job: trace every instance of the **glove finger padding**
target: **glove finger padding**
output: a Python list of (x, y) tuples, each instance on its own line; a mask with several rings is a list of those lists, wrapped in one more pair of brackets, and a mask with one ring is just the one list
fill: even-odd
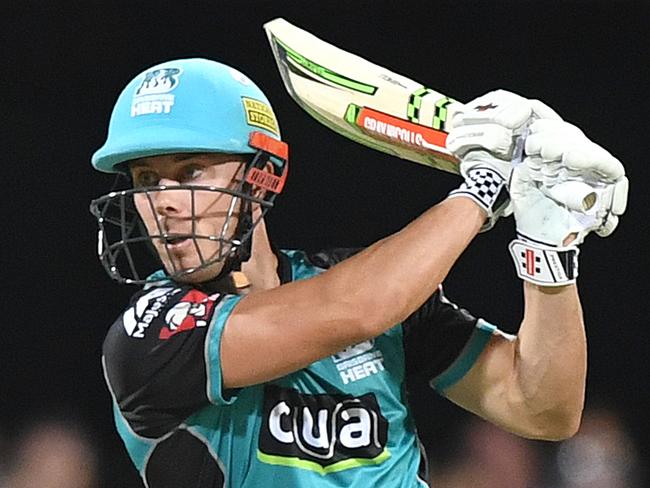
[(532, 109), (532, 115), (534, 119), (543, 119), (558, 120), (562, 120), (562, 117), (553, 109), (544, 103), (539, 100), (534, 99), (529, 101)]
[(604, 178), (614, 181), (624, 176), (625, 172), (624, 168), (620, 161), (603, 148), (591, 142), (588, 144), (580, 145), (570, 149), (563, 154), (562, 162), (569, 170), (578, 171), (594, 171)]
[(532, 122), (528, 129), (528, 134), (525, 144), (525, 151), (528, 156), (537, 155), (547, 161), (557, 160), (560, 161), (564, 152), (566, 151), (568, 147), (573, 147), (587, 139), (581, 130), (574, 126), (561, 120), (541, 119)]
[(525, 146), (527, 155), (524, 162), (528, 172), (527, 177), (545, 194), (560, 202), (568, 202), (584, 197), (586, 201), (576, 201), (568, 207), (576, 209), (583, 208), (586, 215), (582, 216), (576, 214), (575, 218), (580, 221), (584, 228), (581, 232), (579, 243), (593, 229), (602, 237), (610, 235), (618, 224), (618, 217), (624, 213), (627, 201), (628, 183), (623, 165), (605, 149), (589, 140), (580, 129), (566, 122), (548, 119), (535, 121), (531, 124)]
[(525, 143), (525, 152), (528, 157), (546, 162), (559, 161), (568, 175), (579, 173), (592, 172), (597, 173), (600, 179), (604, 178), (613, 181), (623, 176), (625, 172), (622, 164), (605, 149), (589, 140), (582, 131), (573, 125), (563, 121), (546, 119), (534, 121), (529, 128), (529, 134)]
[(446, 144), (448, 149), (461, 160), (469, 151), (476, 149), (483, 149), (502, 159), (511, 160), (514, 146), (514, 140), (528, 121), (533, 112), (530, 101), (516, 94), (502, 90), (496, 90), (479, 97), (467, 104), (453, 116)]

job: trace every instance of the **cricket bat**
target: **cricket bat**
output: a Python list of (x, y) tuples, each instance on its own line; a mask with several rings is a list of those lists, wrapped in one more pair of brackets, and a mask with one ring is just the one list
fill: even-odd
[[(447, 123), (462, 106), (459, 102), (424, 85), (334, 46), (278, 17), (264, 25), (284, 85), (290, 95), (305, 111), (322, 124), (347, 138), (385, 153), (451, 173), (459, 174), (459, 162), (446, 147)], [(574, 210), (585, 213), (596, 204), (596, 194), (590, 186), (581, 182), (565, 182), (550, 197)], [(523, 150), (523, 139), (519, 139), (514, 159), (515, 163), (520, 162)]]

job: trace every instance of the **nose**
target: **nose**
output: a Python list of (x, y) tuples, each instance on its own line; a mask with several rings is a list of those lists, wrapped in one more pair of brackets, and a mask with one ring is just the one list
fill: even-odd
[(157, 215), (172, 217), (181, 215), (190, 208), (187, 207), (189, 199), (187, 193), (190, 193), (186, 190), (175, 190), (172, 188), (179, 185), (179, 183), (170, 179), (161, 179), (158, 185), (167, 187), (171, 189), (160, 190), (154, 193), (154, 205)]

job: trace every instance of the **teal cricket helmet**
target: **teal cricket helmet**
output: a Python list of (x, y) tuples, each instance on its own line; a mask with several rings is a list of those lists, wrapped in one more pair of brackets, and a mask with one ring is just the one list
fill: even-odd
[[(98, 221), (98, 256), (109, 276), (122, 283), (147, 285), (159, 279), (151, 270), (159, 268), (161, 254), (168, 256), (172, 267), (166, 265), (166, 278), (182, 281), (194, 273), (218, 262), (225, 262), (217, 281), (249, 258), (253, 229), (274, 203), (275, 198), (283, 189), (288, 170), (288, 145), (281, 140), (277, 122), (269, 102), (260, 89), (245, 75), (233, 68), (215, 61), (195, 58), (174, 60), (151, 67), (134, 78), (120, 94), (112, 112), (106, 143), (92, 155), (92, 165), (100, 171), (117, 174), (118, 183), (127, 173), (125, 162), (144, 157), (178, 153), (207, 153), (249, 154), (243, 178), (231, 188), (220, 188), (191, 183), (168, 186), (138, 187), (112, 191), (92, 201), (89, 209)], [(155, 210), (156, 229), (145, 229), (134, 203), (134, 197), (144, 198), (153, 210), (155, 196), (161, 192), (187, 192), (191, 201), (191, 229), (183, 234), (169, 232), (161, 216)], [(206, 192), (213, 194), (226, 193), (231, 199), (231, 207), (220, 229), (210, 234), (199, 234), (194, 223), (200, 216), (195, 215), (195, 197)], [(201, 263), (193, 268), (178, 268), (171, 257), (170, 246), (181, 238), (191, 240)], [(205, 255), (201, 252), (201, 242), (219, 243), (214, 253)], [(236, 226), (231, 224), (236, 207), (240, 210)], [(255, 203), (263, 210), (254, 218), (252, 212)], [(154, 243), (158, 243), (160, 250), (156, 252)]]
[(134, 159), (150, 156), (183, 152), (218, 152), (244, 154), (258, 151), (248, 143), (253, 132), (260, 132), (274, 139), (280, 140), (280, 133), (276, 118), (268, 100), (261, 90), (245, 75), (232, 67), (207, 59), (193, 58), (168, 61), (149, 68), (135, 77), (120, 94), (111, 115), (106, 143), (92, 155), (92, 165), (98, 170), (109, 173), (117, 173), (124, 171), (119, 164)]

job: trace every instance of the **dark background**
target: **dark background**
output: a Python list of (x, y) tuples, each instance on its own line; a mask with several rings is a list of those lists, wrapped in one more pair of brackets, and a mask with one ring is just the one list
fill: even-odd
[[(314, 122), (285, 94), (261, 25), (278, 15), (345, 49), (422, 82), (459, 100), (468, 100), (495, 88), (505, 88), (546, 102), (624, 162), (631, 182), (628, 211), (615, 233), (606, 240), (592, 235), (581, 248), (580, 286), (589, 336), (590, 362), (587, 397), (590, 404), (606, 404), (619, 411), (644, 452), (650, 449), (648, 377), (647, 259), (648, 167), (648, 2), (605, 2), (331, 1), (227, 1), (163, 2), (121, 0), (108, 2), (10, 2), (2, 7), (2, 205), (2, 288), (0, 318), (0, 429), (9, 439), (34, 417), (60, 414), (77, 418), (93, 433), (114, 486), (138, 486), (113, 427), (108, 394), (103, 383), (99, 357), (103, 334), (135, 289), (117, 286), (105, 275), (95, 255), (95, 223), (87, 210), (89, 201), (110, 189), (113, 178), (93, 171), (88, 159), (103, 142), (109, 115), (117, 95), (128, 80), (148, 66), (176, 57), (204, 56), (235, 65), (257, 82), (272, 102), (291, 151), (292, 167), (286, 191), (269, 217), (270, 233), (278, 245), (316, 250), (322, 247), (366, 245), (396, 230), (437, 201), (458, 184), (458, 177), (389, 157), (343, 139)], [(521, 285), (515, 277), (506, 247), (514, 232), (512, 219), (476, 239), (447, 279), (448, 296), (508, 331), (515, 331), (522, 309)], [(425, 391), (414, 406), (420, 417), (422, 437), (435, 453), (451, 440), (445, 427), (461, 418), (459, 410)]]

